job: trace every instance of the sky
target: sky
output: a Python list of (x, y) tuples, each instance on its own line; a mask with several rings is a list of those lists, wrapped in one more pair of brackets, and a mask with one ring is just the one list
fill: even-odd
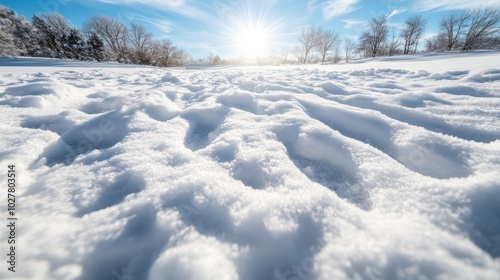
[(300, 31), (304, 26), (319, 25), (336, 32), (343, 38), (347, 37), (356, 38), (367, 27), (367, 23), (371, 18), (385, 15), (389, 17), (389, 25), (397, 31), (406, 18), (416, 13), (422, 14), (428, 21), (424, 38), (434, 36), (437, 32), (439, 21), (445, 14), (453, 10), (472, 8), (482, 5), (498, 5), (498, 0), (385, 0), (381, 1), (365, 0), (219, 0), (212, 1), (193, 0), (0, 0), (0, 4), (6, 6), (29, 19), (35, 14), (59, 12), (76, 27), (81, 28), (85, 20), (96, 14), (102, 14), (121, 19), (128, 25), (132, 22), (143, 24), (158, 39), (168, 38), (195, 58), (204, 58), (210, 53), (217, 54), (224, 58), (237, 58), (241, 56), (259, 56), (267, 54), (284, 46), (292, 47), (297, 44)]

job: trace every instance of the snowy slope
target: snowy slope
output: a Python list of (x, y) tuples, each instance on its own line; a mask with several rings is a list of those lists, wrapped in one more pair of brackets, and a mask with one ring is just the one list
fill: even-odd
[[(447, 55), (419, 55), (360, 62), (346, 65), (262, 67), (232, 67), (197, 69), (164, 69), (47, 61), (1, 60), (0, 73), (0, 162), (5, 174), (7, 164), (16, 164), (18, 179), (18, 244), (19, 266), (16, 274), (0, 269), (0, 279), (152, 279), (280, 279), (500, 279), (500, 56), (497, 52)], [(0, 209), (6, 209), (6, 200), (1, 198)], [(7, 231), (1, 230), (3, 241)]]

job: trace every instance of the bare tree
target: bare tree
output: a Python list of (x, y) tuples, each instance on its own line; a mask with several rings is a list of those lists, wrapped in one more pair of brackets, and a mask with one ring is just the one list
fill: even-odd
[(484, 41), (491, 39), (490, 35), (491, 36), (497, 34), (500, 30), (500, 10), (497, 8), (492, 7), (488, 8), (483, 8), (474, 10), (470, 15), (470, 26), (465, 36), (464, 44), (462, 50), (467, 51), (475, 48)]
[(318, 27), (316, 31), (318, 36), (317, 49), (319, 52), (321, 56), (321, 62), (324, 63), (327, 54), (334, 46), (334, 45), (338, 44), (339, 39), (339, 35), (336, 33), (330, 30), (325, 30), (321, 27)]
[(128, 34), (128, 29), (123, 22), (119, 21), (119, 20), (102, 15), (96, 15), (91, 17), (88, 21), (84, 23), (84, 29), (85, 33), (89, 34), (92, 32), (94, 33), (104, 42), (111, 53), (112, 56), (115, 60), (120, 61), (126, 59), (127, 48)]
[(317, 28), (313, 25), (312, 25), (308, 27), (303, 27), (299, 39), (300, 44), (302, 49), (304, 53), (301, 56), (301, 62), (305, 64), (308, 60), (308, 58), (311, 52), (314, 48), (318, 46), (320, 39), (319, 32), (319, 28)]
[(387, 46), (387, 51), (389, 56), (396, 55), (394, 54), (400, 53), (399, 47), (403, 44), (402, 43), (399, 36), (397, 36), (395, 29), (392, 29), (392, 34), (391, 39)]
[(176, 49), (178, 50), (174, 51), (173, 60), (173, 65), (171, 66), (181, 66), (186, 65), (191, 59), (192, 61), (192, 57), (188, 54), (182, 49)]
[(495, 35), (497, 36), (491, 36), (493, 37), (489, 40), (488, 40), (487, 44), (481, 46), (487, 49), (500, 49), (500, 34)]
[(214, 65), (218, 65), (222, 63), (222, 60), (219, 55), (215, 55), (212, 63)]
[(426, 39), (426, 49), (428, 52), (437, 51), (443, 51), (447, 50), (448, 43), (447, 39), (447, 35), (443, 33), (440, 33), (432, 38)]
[(288, 59), (289, 55), (292, 51), (291, 49), (285, 46), (282, 46), (279, 51), (279, 55), (281, 59), (281, 63), (284, 64), (288, 63)]
[(420, 39), (424, 32), (427, 21), (424, 19), (422, 15), (413, 15), (406, 20), (404, 24), (403, 30), (401, 32), (401, 36), (404, 40), (404, 48), (403, 53), (406, 54), (416, 52), (418, 45)]
[(286, 64), (288, 61), (288, 57), (291, 52), (291, 50), (289, 47), (285, 46), (281, 46), (280, 48), (274, 48), (272, 51), (270, 56), (269, 57), (269, 61), (270, 63), (279, 65), (280, 64)]
[(333, 61), (334, 63), (338, 63), (342, 60), (341, 51), (339, 45), (336, 45), (333, 50)]
[(427, 52), (431, 52), (436, 50), (436, 39), (437, 35), (436, 37), (426, 39), (425, 42), (425, 47)]
[(447, 41), (446, 50), (450, 51), (456, 47), (460, 39), (464, 32), (464, 30), (468, 27), (471, 14), (469, 11), (461, 11), (459, 12), (454, 12), (448, 15), (441, 20), (440, 25), (441, 33), (446, 37)]
[(385, 42), (387, 38), (388, 33), (388, 29), (387, 18), (384, 16), (377, 18), (372, 18), (369, 23), (369, 30), (363, 32), (360, 38), (360, 45), (368, 51), (370, 56), (374, 57), (378, 55), (381, 47)]
[(175, 46), (172, 45), (168, 46), (168, 42), (164, 47), (164, 62), (161, 66), (169, 67), (186, 65), (185, 64), (191, 59), (189, 55), (185, 53), (185, 51), (181, 49), (179, 49)]
[(144, 64), (150, 64), (150, 59), (148, 51), (152, 42), (153, 37), (151, 33), (147, 32), (146, 28), (142, 25), (134, 23), (132, 22), (130, 32), (130, 42), (133, 49), (135, 55), (134, 60), (135, 63)]
[(52, 13), (54, 14), (43, 14), (41, 18), (45, 21), (45, 23), (57, 33), (63, 34), (67, 34), (69, 33), (71, 29), (71, 25), (67, 19), (62, 16), (63, 15), (56, 13)]
[(377, 56), (385, 56), (389, 54), (389, 46), (387, 40), (383, 42), (382, 42), (379, 48), (379, 51), (377, 52)]
[(305, 55), (304, 57), (305, 52), (303, 48), (303, 46), (297, 45), (299, 46), (295, 46), (292, 50), (292, 54), (297, 58), (297, 63), (304, 63), (305, 59)]
[(206, 59), (207, 63), (212, 64), (213, 64), (214, 58), (215, 56), (213, 52), (209, 52)]
[(151, 45), (151, 56), (152, 64), (156, 66), (165, 67), (175, 66), (177, 64), (175, 63), (177, 52), (178, 52), (177, 47), (173, 45), (172, 41), (168, 39), (164, 39), (160, 41), (155, 39)]
[(347, 64), (350, 60), (351, 60), (353, 51), (354, 51), (356, 46), (354, 40), (351, 39), (347, 37), (344, 40), (344, 50), (345, 60)]

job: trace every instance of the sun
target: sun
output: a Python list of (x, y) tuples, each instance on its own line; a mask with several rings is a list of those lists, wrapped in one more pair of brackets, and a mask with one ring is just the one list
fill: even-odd
[(269, 43), (270, 37), (266, 31), (259, 27), (255, 26), (243, 26), (240, 31), (236, 33), (234, 38), (236, 47), (238, 51), (240, 51), (243, 56), (247, 58), (256, 58), (261, 57), (266, 55), (268, 51), (270, 42)]
[(230, 50), (232, 56), (243, 58), (248, 61), (253, 61), (267, 56), (278, 42), (283, 24), (279, 19), (275, 18), (269, 14), (269, 8), (263, 2), (257, 1), (246, 1), (244, 5), (239, 9), (235, 9), (223, 23), (225, 41)]

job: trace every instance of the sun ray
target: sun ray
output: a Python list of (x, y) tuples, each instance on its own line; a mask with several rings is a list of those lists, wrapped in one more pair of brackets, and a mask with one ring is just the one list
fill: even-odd
[(284, 25), (280, 18), (274, 18), (269, 12), (265, 5), (255, 5), (255, 2), (247, 1), (241, 8), (234, 11), (224, 25), (224, 36), (228, 46), (234, 56), (243, 57), (247, 60), (253, 60), (268, 55), (273, 47), (277, 45), (280, 38), (282, 29)]

